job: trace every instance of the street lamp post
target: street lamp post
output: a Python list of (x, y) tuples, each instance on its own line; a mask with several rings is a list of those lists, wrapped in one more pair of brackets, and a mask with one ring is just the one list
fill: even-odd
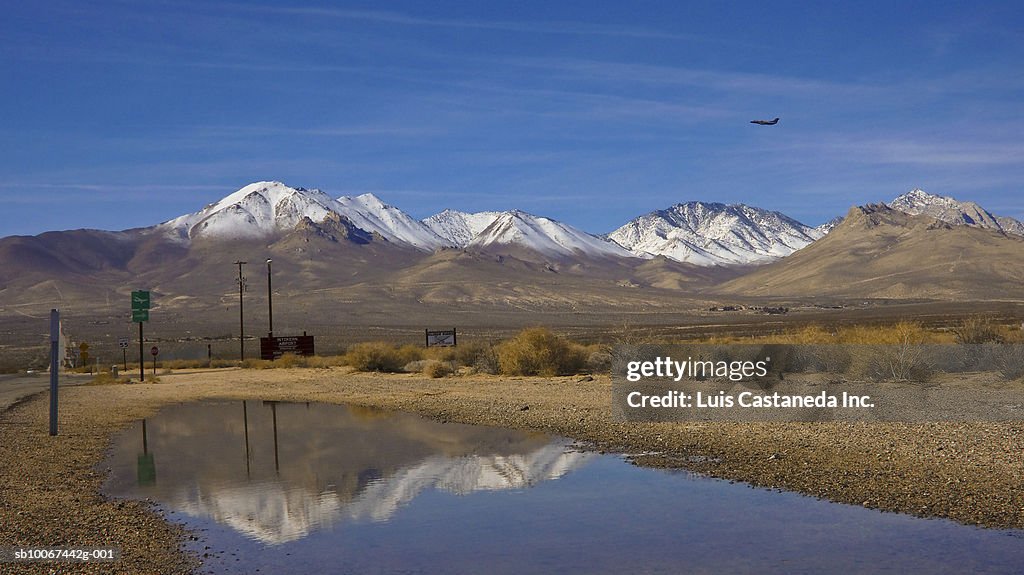
[(272, 293), (272, 267), (271, 269), (272, 259), (267, 258), (266, 262), (267, 266), (268, 304), (269, 329), (268, 333), (268, 337), (273, 337), (273, 316)]
[(244, 261), (236, 261), (235, 264), (238, 265), (238, 276), (237, 281), (239, 288), (240, 318), (240, 358), (243, 362), (245, 358), (244, 331), (244, 307), (243, 296), (246, 286), (246, 279), (242, 274), (242, 266), (248, 262)]

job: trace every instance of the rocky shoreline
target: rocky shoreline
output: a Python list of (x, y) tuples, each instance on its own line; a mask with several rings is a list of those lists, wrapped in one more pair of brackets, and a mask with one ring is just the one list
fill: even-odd
[(196, 370), (161, 376), (161, 383), (70, 387), (61, 391), (61, 435), (48, 437), (46, 393), (16, 405), (0, 415), (0, 546), (83, 547), (119, 546), (123, 554), (120, 562), (83, 564), (26, 563), (4, 565), (4, 573), (52, 573), (56, 564), (66, 573), (192, 573), (202, 562), (185, 551), (186, 531), (167, 522), (146, 502), (110, 501), (99, 494), (106, 471), (99, 466), (115, 432), (169, 404), (215, 398), (340, 402), (415, 412), (439, 420), (543, 431), (576, 439), (600, 450), (634, 454), (638, 464), (665, 467), (683, 467), (708, 475), (881, 510), (948, 519), (991, 528), (1024, 529), (1024, 425), (1020, 423), (867, 424), (863, 423), (626, 423), (611, 420), (611, 381), (606, 377), (529, 378), (473, 376), (432, 379), (419, 375), (358, 374), (338, 369)]

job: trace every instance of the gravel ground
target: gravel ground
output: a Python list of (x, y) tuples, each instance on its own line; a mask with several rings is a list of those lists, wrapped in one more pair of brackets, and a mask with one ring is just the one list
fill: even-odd
[(528, 378), (476, 376), (429, 379), (419, 375), (354, 374), (338, 368), (283, 370), (196, 370), (160, 376), (160, 383), (73, 387), (61, 392), (61, 435), (49, 438), (46, 393), (0, 413), (0, 546), (121, 547), (122, 560), (113, 564), (2, 564), (2, 573), (190, 573), (201, 561), (182, 551), (187, 532), (164, 521), (158, 512), (144, 502), (108, 501), (99, 494), (105, 470), (99, 468), (113, 433), (169, 404), (211, 398), (344, 402), (416, 412), (440, 420), (547, 431), (587, 442), (601, 450), (646, 454), (635, 459), (645, 465), (687, 468), (720, 477), (857, 505), (996, 528), (1024, 529), (1024, 423), (918, 424), (754, 423), (623, 423), (610, 420), (610, 378)]

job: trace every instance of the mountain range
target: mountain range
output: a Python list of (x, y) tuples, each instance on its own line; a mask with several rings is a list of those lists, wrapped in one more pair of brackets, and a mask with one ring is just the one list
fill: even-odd
[(621, 317), (706, 310), (717, 302), (818, 297), (1019, 300), (1019, 287), (1024, 281), (1024, 223), (994, 214), (975, 204), (913, 190), (885, 204), (854, 207), (845, 216), (812, 228), (778, 212), (739, 204), (686, 202), (639, 216), (606, 235), (595, 235), (555, 220), (517, 210), (473, 213), (445, 210), (420, 221), (371, 194), (333, 198), (321, 191), (291, 187), (279, 182), (255, 182), (195, 212), (149, 227), (115, 231), (84, 229), (0, 238), (0, 318), (35, 317), (53, 307), (104, 317), (122, 312), (129, 290), (151, 289), (163, 319), (187, 326), (198, 316), (228, 332), (238, 321), (237, 261), (273, 261), (275, 303), (288, 304), (274, 319), (305, 326), (313, 317), (328, 324), (340, 320), (361, 325), (424, 323), (443, 311), (447, 322), (536, 323), (536, 318)]
[(360, 237), (351, 231), (361, 230), (364, 241), (373, 234), (390, 243), (426, 252), (449, 247), (489, 251), (514, 249), (539, 254), (548, 258), (649, 258), (663, 256), (673, 260), (705, 266), (759, 263), (785, 257), (824, 235), (824, 231), (807, 226), (780, 213), (738, 204), (691, 202), (637, 217), (606, 236), (593, 235), (561, 222), (520, 211), (466, 213), (448, 209), (421, 221), (369, 194), (332, 198), (318, 190), (289, 187), (279, 182), (256, 182), (195, 213), (184, 215), (155, 226), (155, 230), (183, 243), (196, 239), (232, 240), (265, 239), (285, 234), (301, 226), (320, 225), (332, 218), (350, 228), (347, 236)]
[[(320, 191), (289, 187), (279, 182), (256, 182), (197, 212), (157, 225), (155, 229), (184, 244), (193, 239), (268, 239), (305, 227), (319, 227), (327, 223), (344, 230), (346, 239), (366, 243), (375, 236), (392, 244), (426, 252), (447, 248), (487, 251), (517, 250), (556, 259), (651, 258), (661, 256), (675, 261), (705, 266), (762, 264), (784, 258), (825, 236), (843, 220), (839, 217), (817, 227), (808, 226), (780, 213), (746, 205), (691, 201), (641, 215), (604, 236), (593, 235), (561, 222), (517, 210), (468, 213), (448, 209), (420, 221), (371, 194), (333, 198)], [(964, 225), (1024, 236), (1024, 224), (1010, 217), (995, 216), (973, 202), (963, 202), (915, 189), (888, 202), (888, 207), (912, 215), (925, 215), (953, 225)]]

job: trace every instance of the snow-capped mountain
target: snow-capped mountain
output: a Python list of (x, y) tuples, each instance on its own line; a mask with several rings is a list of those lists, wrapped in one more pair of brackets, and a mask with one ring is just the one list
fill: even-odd
[(340, 213), (348, 218), (358, 227), (370, 232), (376, 232), (390, 241), (410, 245), (420, 249), (429, 251), (440, 247), (454, 245), (440, 236), (424, 223), (413, 218), (396, 207), (386, 204), (370, 192), (354, 197), (344, 196), (337, 198)]
[(159, 225), (159, 229), (180, 240), (186, 240), (200, 237), (222, 239), (256, 238), (295, 228), (306, 217), (315, 222), (323, 222), (327, 215), (338, 211), (337, 202), (319, 190), (289, 187), (279, 182), (264, 181), (250, 184), (195, 213), (184, 215)]
[(1010, 217), (995, 216), (974, 202), (962, 202), (950, 197), (930, 194), (920, 189), (914, 189), (896, 198), (888, 203), (889, 207), (913, 215), (926, 215), (954, 225), (964, 225), (992, 229), (1016, 235), (1024, 235), (1024, 223)]
[(575, 256), (632, 258), (637, 256), (615, 243), (582, 231), (563, 223), (550, 219), (514, 210), (504, 212), (466, 245), (470, 248), (491, 248), (501, 246), (515, 246), (529, 249), (551, 257), (571, 257)]
[(719, 203), (689, 202), (638, 217), (607, 235), (610, 239), (638, 255), (661, 255), (671, 259), (703, 266), (760, 263), (784, 257), (822, 237), (826, 232), (805, 225), (780, 213), (738, 204), (727, 205)]
[(565, 257), (582, 256), (602, 258), (607, 257), (635, 257), (632, 253), (605, 239), (582, 231), (567, 224), (517, 210), (501, 212), (488, 211), (476, 213), (466, 213), (453, 210), (447, 210), (423, 220), (424, 224), (456, 247), (482, 249), (500, 247), (515, 247), (528, 249), (550, 257)]
[[(449, 209), (420, 221), (369, 193), (334, 199), (316, 189), (293, 188), (279, 182), (254, 182), (197, 212), (162, 223), (156, 229), (184, 244), (195, 238), (226, 239), (257, 239), (331, 223), (366, 238), (380, 237), (393, 244), (428, 252), (445, 247), (487, 250), (504, 249), (529, 250), (551, 258), (646, 258), (659, 256), (703, 266), (758, 264), (785, 257), (829, 233), (842, 219), (838, 217), (814, 229), (780, 213), (738, 204), (690, 202), (642, 215), (602, 238), (560, 222), (520, 211), (465, 213)], [(1024, 223), (1008, 217), (997, 217), (973, 202), (963, 202), (915, 189), (889, 202), (889, 207), (914, 215), (924, 214), (952, 224), (987, 228), (1024, 236)]]
[(465, 247), (485, 229), (501, 216), (503, 212), (489, 211), (474, 213), (468, 213), (447, 209), (421, 221), (436, 234), (449, 242), (452, 246)]
[(316, 189), (292, 188), (283, 183), (266, 181), (250, 184), (195, 213), (184, 215), (156, 227), (182, 243), (197, 238), (226, 239), (259, 239), (332, 220), (356, 230), (379, 236), (392, 243), (428, 252), (443, 247), (490, 249), (512, 248), (530, 250), (548, 257), (632, 258), (659, 255), (700, 265), (745, 264), (783, 257), (827, 233), (825, 229), (810, 228), (777, 213), (741, 205), (730, 206), (692, 202), (642, 216), (605, 237), (596, 236), (557, 221), (519, 211), (466, 213), (447, 209), (420, 222), (371, 194), (333, 198)]
[(825, 235), (832, 231), (835, 227), (842, 223), (846, 216), (837, 216), (818, 226), (814, 228), (818, 232), (823, 235)]
[(199, 238), (224, 239), (247, 239), (262, 238), (294, 230), (307, 218), (314, 223), (321, 224), (330, 219), (342, 221), (370, 234), (375, 233), (391, 242), (427, 251), (452, 244), (437, 235), (427, 226), (369, 193), (353, 197), (345, 196), (335, 199), (316, 189), (294, 188), (279, 182), (264, 181), (250, 184), (197, 212), (179, 217), (159, 225), (158, 229), (181, 241)]

